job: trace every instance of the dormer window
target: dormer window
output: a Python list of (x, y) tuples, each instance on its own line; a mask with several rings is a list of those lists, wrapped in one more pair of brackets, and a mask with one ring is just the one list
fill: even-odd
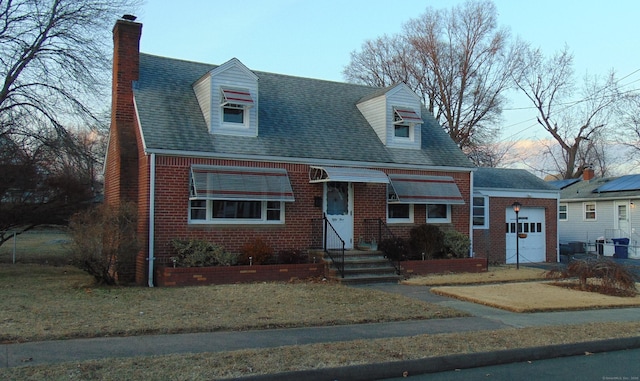
[(223, 123), (229, 123), (242, 125), (246, 124), (247, 118), (247, 112), (254, 104), (253, 98), (248, 90), (221, 88), (222, 96), (222, 119)]
[(394, 125), (394, 136), (397, 138), (410, 138), (410, 128), (412, 128), (408, 125), (402, 124), (398, 125)]
[(422, 120), (418, 114), (412, 109), (403, 107), (393, 107), (393, 118), (394, 138), (402, 140), (413, 140), (413, 129), (416, 124), (422, 123)]

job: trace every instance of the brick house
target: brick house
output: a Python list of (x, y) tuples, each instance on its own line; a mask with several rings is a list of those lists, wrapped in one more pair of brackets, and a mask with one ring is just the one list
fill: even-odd
[[(480, 168), (474, 173), (473, 196), (473, 256), (487, 258), (490, 263), (502, 263), (557, 262), (559, 253), (558, 248), (558, 206), (560, 195), (557, 188), (525, 170), (517, 169)], [(513, 208), (515, 201), (521, 204), (518, 216), (518, 226), (516, 226), (516, 214)], [(526, 234), (526, 238), (516, 238), (518, 232)]]
[(111, 130), (105, 169), (105, 202), (111, 205), (133, 200), (139, 208), (139, 236), (143, 245), (130, 276), (138, 283), (153, 285), (153, 268), (168, 263), (171, 239), (204, 239), (219, 244), (229, 251), (238, 251), (248, 240), (261, 239), (275, 249), (306, 249), (322, 245), (322, 220), (324, 215), (343, 239), (347, 249), (352, 248), (366, 235), (366, 221), (380, 220), (401, 237), (417, 224), (434, 223), (471, 235), (473, 165), (427, 111), (418, 96), (403, 84), (380, 88), (282, 75), (251, 70), (234, 58), (220, 65), (205, 64), (139, 53), (142, 24), (129, 20), (117, 20), (113, 32), (114, 44)]

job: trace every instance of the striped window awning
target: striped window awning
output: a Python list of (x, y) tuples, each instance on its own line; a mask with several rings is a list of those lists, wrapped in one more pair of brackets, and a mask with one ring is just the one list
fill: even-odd
[(465, 204), (464, 200), (453, 178), (449, 176), (435, 176), (405, 175), (394, 174), (389, 175), (390, 183), (388, 187), (389, 192), (388, 203), (419, 204)]
[(309, 173), (310, 183), (331, 182), (350, 182), (373, 183), (389, 183), (389, 179), (385, 173), (381, 171), (364, 168), (332, 167), (311, 166)]
[(253, 201), (273, 201), (294, 202), (294, 196), (286, 169), (269, 168), (234, 167), (217, 166), (191, 166), (191, 199), (207, 199)]
[(394, 108), (394, 124), (420, 124), (424, 122), (417, 113), (413, 109), (407, 108)]
[(247, 106), (254, 106), (254, 101), (249, 91), (247, 90), (243, 90), (226, 88), (222, 88), (223, 101), (223, 105), (229, 104)]

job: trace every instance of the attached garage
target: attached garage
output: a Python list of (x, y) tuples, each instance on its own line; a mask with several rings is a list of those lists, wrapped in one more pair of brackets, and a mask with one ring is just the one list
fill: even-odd
[[(506, 230), (506, 264), (546, 262), (545, 212), (544, 208), (522, 208), (518, 214), (518, 226), (516, 226), (516, 215), (512, 208), (506, 208)], [(520, 232), (520, 238), (517, 238), (518, 232)]]
[[(522, 169), (478, 168), (474, 175), (473, 198), (473, 248), (475, 257), (486, 258), (490, 264), (505, 264), (547, 262), (558, 262), (557, 222), (559, 193), (558, 189), (532, 174)], [(517, 222), (513, 207), (514, 203), (520, 204)], [(515, 239), (519, 230), (524, 238)]]

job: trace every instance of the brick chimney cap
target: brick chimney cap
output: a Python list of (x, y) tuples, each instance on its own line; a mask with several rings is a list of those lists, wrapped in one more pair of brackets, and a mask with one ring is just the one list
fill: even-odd
[(134, 15), (128, 14), (126, 14), (122, 16), (122, 19), (129, 21), (134, 21), (138, 18)]

